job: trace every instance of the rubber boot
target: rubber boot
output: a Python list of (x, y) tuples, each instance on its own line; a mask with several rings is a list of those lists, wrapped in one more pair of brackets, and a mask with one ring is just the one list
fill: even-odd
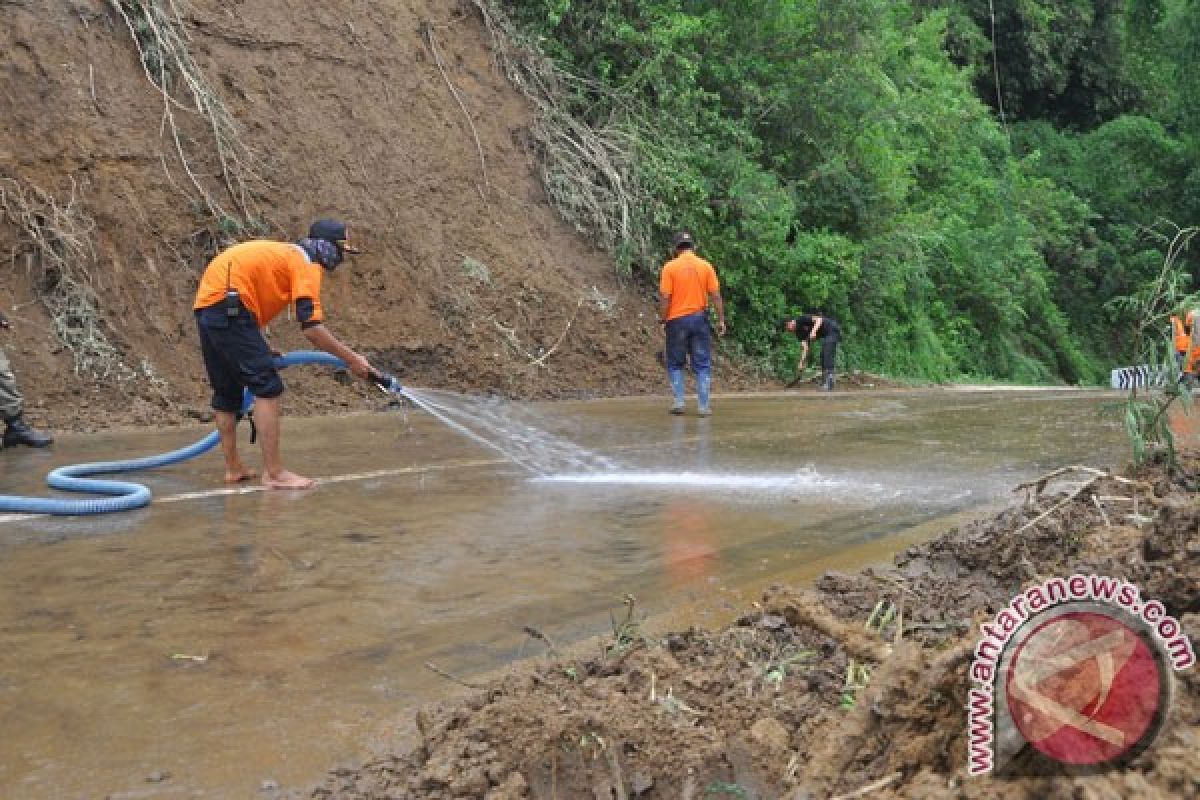
[(834, 373), (831, 369), (823, 372), (823, 382), (821, 388), (822, 391), (832, 391), (834, 387)]
[(684, 414), (684, 374), (682, 369), (669, 369), (668, 373), (673, 394), (673, 404), (669, 410), (671, 414), (680, 415)]
[(3, 447), (13, 447), (19, 445), (24, 445), (37, 448), (45, 447), (53, 443), (53, 437), (32, 429), (19, 414), (8, 419), (6, 429), (3, 435)]
[(711, 416), (710, 400), (711, 378), (711, 371), (706, 369), (696, 371), (697, 394), (698, 404), (698, 414), (701, 416)]

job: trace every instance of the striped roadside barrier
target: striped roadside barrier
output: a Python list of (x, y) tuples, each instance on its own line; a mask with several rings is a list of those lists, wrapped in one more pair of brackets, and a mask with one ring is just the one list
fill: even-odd
[(1168, 368), (1158, 366), (1141, 365), (1112, 369), (1111, 374), (1111, 388), (1125, 390), (1136, 388), (1146, 388), (1164, 386), (1169, 382), (1170, 372)]

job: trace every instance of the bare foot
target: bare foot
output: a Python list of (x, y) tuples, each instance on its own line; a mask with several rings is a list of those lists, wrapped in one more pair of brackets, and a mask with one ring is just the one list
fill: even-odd
[(248, 481), (258, 477), (258, 472), (252, 469), (244, 467), (226, 471), (224, 479), (226, 483), (233, 484)]
[(274, 476), (264, 475), (262, 482), (264, 486), (270, 489), (303, 490), (311, 488), (317, 484), (315, 480), (301, 476), (286, 470), (282, 470)]

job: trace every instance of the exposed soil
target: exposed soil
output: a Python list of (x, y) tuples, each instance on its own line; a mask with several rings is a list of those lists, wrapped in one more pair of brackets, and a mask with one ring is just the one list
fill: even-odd
[[(652, 285), (619, 277), (611, 259), (589, 245), (548, 205), (531, 136), (532, 107), (493, 63), (490, 35), (471, 3), (415, 0), (299, 4), (274, 0), (193, 0), (183, 5), (190, 54), (238, 125), (238, 140), (256, 157), (263, 181), (250, 181), (250, 209), (267, 236), (295, 240), (316, 216), (340, 216), (366, 251), (330, 278), (324, 296), (331, 331), (413, 386), (496, 392), (523, 399), (665, 392), (665, 380), (654, 354), (662, 347)], [(207, 418), (208, 398), (190, 307), (200, 272), (228, 231), (204, 209), (192, 179), (230, 208), (208, 120), (195, 113), (186, 91), (171, 109), (181, 137), (178, 149), (164, 122), (164, 97), (147, 78), (126, 23), (107, 0), (8, 0), (0, 44), (7, 56), (0, 70), (0, 177), (11, 196), (14, 186), (44, 191), (63, 207), (71, 198), (95, 260), (86, 266), (103, 334), (118, 354), (109, 375), (76, 374), (73, 356), (54, 335), (51, 316), (37, 294), (40, 261), (29, 233), (0, 213), (0, 305), (15, 327), (0, 336), (22, 387), (32, 422), (57, 430), (93, 430), (115, 426), (172, 424)], [(330, 380), (320, 369), (287, 373), (289, 414), (315, 414), (362, 407), (367, 389)], [(722, 358), (715, 388), (724, 391), (760, 385), (762, 379)], [(308, 348), (293, 322), (273, 324), (274, 343), (283, 351)]]
[[(1152, 747), (1125, 769), (1086, 777), (971, 778), (966, 775), (968, 666), (981, 623), (999, 611), (1020, 589), (1041, 578), (1093, 572), (1127, 578), (1181, 619), (1194, 645), (1200, 632), (1200, 455), (1190, 454), (1181, 471), (1169, 472), (1160, 462), (1128, 475), (1126, 481), (1083, 472), (1061, 476), (1076, 484), (1068, 491), (1029, 487), (1025, 502), (903, 552), (892, 568), (824, 576), (811, 591), (774, 586), (734, 624), (718, 632), (693, 629), (650, 640), (639, 633), (635, 617), (616, 627), (601, 657), (552, 659), (517, 668), (465, 698), (418, 712), (419, 743), (410, 751), (334, 772), (307, 797), (344, 800), (372, 798), (828, 798), (884, 782), (866, 796), (874, 798), (1183, 798), (1200, 793), (1200, 669), (1180, 673), (1170, 722)], [(877, 633), (865, 626), (882, 600), (903, 609)], [(870, 670), (867, 686), (846, 696), (847, 669), (851, 661)], [(1084, 479), (1092, 483), (1072, 496)]]

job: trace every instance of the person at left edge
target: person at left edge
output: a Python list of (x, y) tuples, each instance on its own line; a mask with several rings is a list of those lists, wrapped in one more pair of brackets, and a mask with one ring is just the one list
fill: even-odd
[(245, 388), (255, 396), (254, 415), (263, 454), (262, 485), (272, 489), (308, 489), (316, 482), (284, 468), (280, 453), (281, 396), (285, 387), (273, 362), (274, 354), (260, 330), (286, 307), (292, 305), (305, 337), (316, 347), (342, 359), (356, 377), (367, 379), (375, 372), (367, 359), (340, 341), (325, 326), (320, 294), (324, 273), (334, 271), (347, 253), (359, 252), (348, 244), (346, 224), (336, 220), (322, 219), (312, 223), (308, 236), (294, 243), (258, 239), (237, 244), (219, 253), (206, 267), (193, 304), (205, 366), (213, 392), (212, 402), (225, 463), (225, 481), (235, 484), (258, 476), (240, 460), (235, 431)]
[[(53, 443), (53, 439), (50, 435), (34, 429), (26, 422), (23, 416), (24, 401), (4, 350), (0, 347), (0, 416), (5, 422), (5, 429), (0, 440), (0, 447), (9, 448), (21, 445), (38, 448), (46, 447)], [(11, 324), (4, 314), (0, 312), (0, 330), (11, 330)]]

